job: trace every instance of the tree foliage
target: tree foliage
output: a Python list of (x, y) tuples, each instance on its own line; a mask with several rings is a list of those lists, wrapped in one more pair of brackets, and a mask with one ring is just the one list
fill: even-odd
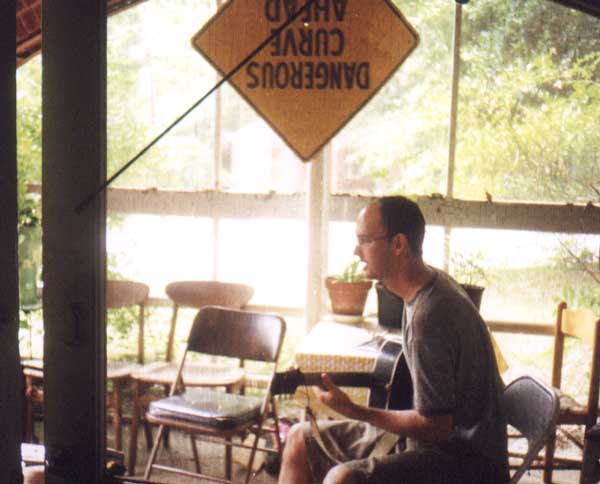
[(467, 8), (462, 53), (458, 160), (457, 164), (456, 193), (464, 197), (482, 198), (484, 189), (492, 193), (495, 199), (525, 199), (541, 201), (584, 201), (600, 199), (600, 140), (596, 129), (600, 124), (600, 38), (596, 35), (600, 26), (598, 19), (551, 3), (545, 0), (511, 1), (482, 0)]

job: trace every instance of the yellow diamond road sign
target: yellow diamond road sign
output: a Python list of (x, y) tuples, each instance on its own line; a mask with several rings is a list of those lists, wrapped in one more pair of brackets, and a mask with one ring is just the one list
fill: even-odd
[[(286, 142), (301, 159), (308, 160), (350, 120), (384, 84), (418, 44), (418, 35), (391, 0), (314, 0), (295, 20), (237, 71), (229, 80), (239, 92)], [(193, 46), (223, 75), (227, 75), (267, 38), (305, 5), (308, 0), (229, 0), (192, 39)]]

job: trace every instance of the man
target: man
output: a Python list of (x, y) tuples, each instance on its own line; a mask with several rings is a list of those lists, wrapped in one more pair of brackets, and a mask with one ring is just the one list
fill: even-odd
[[(279, 484), (323, 483), (328, 484), (405, 484), (409, 483), (444, 484), (505, 484), (509, 480), (505, 421), (501, 407), (503, 387), (496, 364), (489, 333), (477, 310), (457, 283), (443, 272), (425, 264), (421, 256), (426, 223), (419, 207), (406, 197), (385, 197), (363, 209), (358, 217), (356, 228), (357, 244), (355, 252), (365, 264), (365, 275), (378, 281), (405, 301), (402, 327), (403, 349), (413, 384), (413, 410), (385, 410), (365, 407), (354, 403), (324, 374), (322, 378), (324, 389), (315, 389), (320, 401), (353, 421), (319, 422), (320, 438), (315, 438), (307, 423), (296, 425), (287, 437)], [(391, 433), (405, 438), (405, 449), (380, 456), (370, 454), (382, 449), (377, 443)]]

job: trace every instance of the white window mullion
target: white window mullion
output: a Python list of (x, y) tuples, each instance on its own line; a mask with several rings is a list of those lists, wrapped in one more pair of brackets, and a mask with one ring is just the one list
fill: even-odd
[[(446, 198), (450, 200), (454, 197), (455, 157), (456, 145), (457, 117), (460, 70), (460, 53), (462, 22), (462, 5), (456, 1), (455, 8), (453, 38), (453, 51), (450, 113), (447, 175)], [(452, 226), (444, 226), (444, 239), (443, 266), (446, 272), (449, 268), (451, 245), (451, 238)]]

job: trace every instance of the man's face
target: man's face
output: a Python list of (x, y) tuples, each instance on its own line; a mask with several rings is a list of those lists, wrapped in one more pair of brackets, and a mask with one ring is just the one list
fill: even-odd
[(355, 250), (355, 254), (365, 263), (365, 273), (366, 277), (378, 280), (383, 281), (388, 264), (387, 263), (390, 247), (390, 240), (385, 228), (381, 223), (380, 208), (378, 203), (373, 203), (364, 208), (360, 213), (357, 219), (356, 228), (356, 232), (357, 242)]

